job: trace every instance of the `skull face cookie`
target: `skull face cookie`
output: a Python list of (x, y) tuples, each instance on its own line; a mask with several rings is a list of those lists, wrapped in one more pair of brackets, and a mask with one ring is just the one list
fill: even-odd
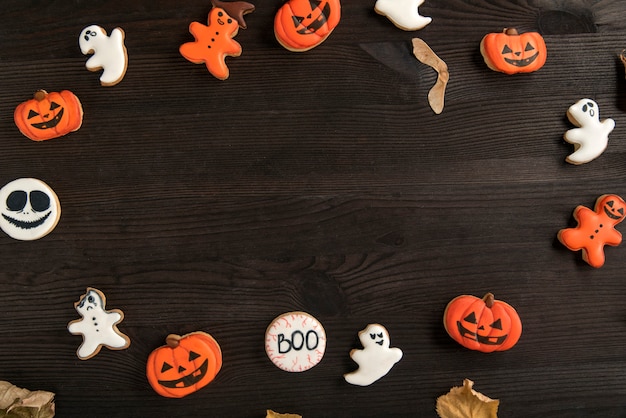
[(119, 331), (116, 325), (123, 320), (124, 315), (122, 311), (118, 309), (110, 310), (105, 310), (106, 299), (104, 294), (96, 288), (88, 288), (86, 294), (82, 295), (79, 301), (75, 303), (75, 308), (82, 318), (70, 322), (67, 327), (70, 334), (83, 334), (83, 342), (77, 350), (78, 357), (82, 360), (86, 360), (98, 354), (103, 345), (113, 350), (121, 350), (126, 348), (130, 345), (130, 341), (129, 337)]
[(35, 240), (43, 237), (52, 231), (56, 226), (60, 218), (61, 210), (60, 204), (56, 194), (47, 184), (40, 180), (32, 178), (20, 178), (9, 183), (0, 189), (0, 227), (6, 234), (15, 239), (26, 241)]
[(83, 55), (94, 54), (86, 61), (86, 68), (91, 71), (96, 71), (103, 70), (100, 81), (103, 86), (112, 86), (119, 83), (123, 78), (126, 72), (128, 61), (127, 52), (124, 42), (125, 34), (121, 28), (115, 28), (109, 37), (103, 28), (97, 25), (90, 25), (82, 30), (79, 39), (79, 46)]
[(564, 139), (569, 143), (574, 145), (575, 151), (566, 158), (566, 161), (576, 165), (590, 162), (600, 156), (608, 146), (608, 136), (613, 130), (615, 126), (615, 120), (608, 118), (602, 121), (599, 120), (599, 108), (597, 103), (590, 99), (585, 98), (580, 100), (568, 109), (567, 114), (568, 120), (578, 128), (567, 130), (564, 135)]
[(351, 384), (361, 386), (367, 386), (373, 383), (388, 374), (392, 367), (401, 360), (403, 353), (399, 348), (390, 348), (390, 339), (389, 334), (386, 328), (379, 324), (369, 324), (365, 329), (359, 332), (359, 337), (360, 341), (363, 346), (363, 350), (352, 350), (350, 354), (351, 358), (360, 366), (356, 371), (344, 375), (345, 380)]

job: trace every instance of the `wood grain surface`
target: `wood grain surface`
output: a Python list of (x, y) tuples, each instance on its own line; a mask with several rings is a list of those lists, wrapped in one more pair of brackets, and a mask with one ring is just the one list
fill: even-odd
[[(191, 21), (206, 22), (211, 2), (198, 0), (4, 1), (0, 16), (0, 184), (22, 177), (37, 177), (50, 185), (61, 199), (62, 217), (54, 232), (38, 241), (21, 242), (0, 234), (0, 378), (26, 388), (55, 391), (58, 417), (264, 417), (266, 408), (314, 417), (435, 417), (435, 399), (469, 377), (479, 392), (500, 400), (500, 417), (626, 417), (626, 246), (606, 248), (606, 266), (595, 270), (558, 242), (556, 233), (575, 224), (571, 213), (578, 204), (592, 207), (597, 197), (608, 192), (626, 196), (626, 78), (618, 55), (626, 46), (626, 4), (619, 0), (427, 0), (419, 10), (434, 21), (419, 32), (404, 32), (373, 11), (374, 1), (343, 0), (341, 24), (321, 46), (302, 54), (286, 51), (273, 37), (273, 19), (281, 0), (260, 0), (235, 39), (243, 46), (242, 56), (227, 59), (231, 77), (222, 82), (180, 56), (178, 46), (193, 39), (187, 28)], [(162, 398), (151, 389), (145, 377), (146, 357), (170, 335), (202, 330), (211, 334), (222, 347), (224, 364), (214, 383), (180, 400)], [(519, 343), (511, 351), (487, 354), (466, 350), (448, 337), (441, 320), (448, 301), (461, 294), (483, 295), (488, 292), (516, 307), (525, 327)], [(287, 311), (309, 311), (324, 325), (329, 341), (322, 363), (305, 373), (287, 373), (274, 366), (264, 354), (264, 332), (273, 318)], [(12, 120), (15, 107), (38, 90), (71, 90), (81, 99), (85, 114), (81, 130), (62, 138), (36, 143), (22, 136)], [(78, 318), (74, 304), (90, 285), (105, 292), (109, 309), (123, 309), (126, 318), (119, 326), (133, 341), (126, 351), (103, 350), (91, 360), (80, 361), (75, 354), (81, 338), (67, 332), (67, 323)], [(544, 34), (549, 59), (538, 73), (510, 76), (488, 70), (478, 50), (481, 37), (508, 26)], [(570, 127), (566, 109), (582, 97), (594, 98), (600, 106), (600, 117), (617, 121), (607, 151), (591, 163), (575, 167), (563, 161), (573, 148), (561, 138)], [(124, 29), (130, 64), (124, 80), (114, 87), (101, 87), (96, 73), (88, 72), (77, 42), (81, 29), (92, 23)], [(367, 388), (348, 385), (341, 376), (357, 368), (348, 353), (360, 345), (356, 334), (369, 323), (382, 323), (405, 356), (387, 376)], [(422, 37), (448, 65), (451, 74), (442, 115), (434, 115), (426, 99), (437, 74), (411, 55), (411, 38)]]

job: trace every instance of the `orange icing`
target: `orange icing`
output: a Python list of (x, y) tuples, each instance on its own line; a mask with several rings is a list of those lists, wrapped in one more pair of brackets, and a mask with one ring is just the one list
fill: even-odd
[(613, 227), (624, 219), (626, 204), (622, 198), (616, 195), (602, 195), (597, 199), (594, 211), (584, 206), (578, 206), (574, 211), (573, 215), (579, 226), (560, 230), (558, 234), (559, 241), (572, 251), (582, 250), (582, 257), (590, 265), (597, 268), (602, 266), (605, 260), (604, 245), (618, 246), (622, 240), (622, 234)]
[(189, 27), (189, 30), (196, 40), (193, 42), (186, 43), (180, 46), (179, 51), (184, 58), (196, 64), (205, 63), (209, 72), (217, 78), (223, 80), (227, 79), (229, 75), (229, 70), (225, 62), (226, 56), (237, 56), (241, 55), (242, 49), (240, 44), (232, 39), (238, 32), (239, 25), (237, 21), (229, 16), (222, 8), (214, 7), (210, 12), (208, 18), (208, 26), (197, 22), (192, 22)]

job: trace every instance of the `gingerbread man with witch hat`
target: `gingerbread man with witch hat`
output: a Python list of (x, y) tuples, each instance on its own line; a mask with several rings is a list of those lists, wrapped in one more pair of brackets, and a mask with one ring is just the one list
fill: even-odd
[(624, 220), (626, 208), (626, 202), (618, 195), (607, 194), (599, 197), (596, 202), (594, 210), (581, 206), (576, 207), (573, 214), (574, 218), (578, 223), (578, 227), (559, 230), (558, 237), (559, 241), (572, 251), (582, 250), (582, 259), (592, 266), (598, 268), (605, 263), (604, 245), (618, 246), (622, 240), (622, 234), (613, 227)]

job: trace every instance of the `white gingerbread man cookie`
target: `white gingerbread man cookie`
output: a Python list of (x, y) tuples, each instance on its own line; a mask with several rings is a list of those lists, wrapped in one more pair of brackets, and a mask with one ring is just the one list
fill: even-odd
[(128, 61), (127, 52), (124, 42), (125, 34), (121, 28), (115, 28), (109, 37), (103, 28), (97, 25), (90, 25), (82, 30), (79, 39), (79, 44), (81, 51), (84, 55), (93, 54), (86, 62), (86, 68), (91, 71), (96, 71), (103, 70), (100, 81), (103, 86), (112, 86), (120, 82), (124, 76), (126, 72)]
[(362, 386), (368, 386), (381, 378), (387, 374), (395, 364), (401, 360), (403, 353), (399, 348), (390, 348), (390, 338), (388, 332), (385, 327), (379, 324), (369, 324), (365, 329), (359, 332), (359, 338), (363, 346), (363, 350), (353, 350), (349, 353), (351, 357), (360, 367), (355, 371), (344, 375), (345, 380), (350, 384)]
[(83, 334), (83, 342), (77, 350), (78, 357), (83, 361), (97, 355), (103, 345), (110, 349), (119, 350), (129, 347), (130, 343), (129, 337), (122, 333), (117, 328), (117, 324), (123, 320), (124, 315), (122, 311), (117, 309), (107, 311), (105, 308), (106, 299), (104, 294), (100, 291), (94, 288), (87, 288), (87, 292), (75, 304), (76, 311), (81, 315), (82, 319), (71, 321), (68, 325), (68, 331), (73, 334)]
[(578, 127), (565, 132), (564, 139), (575, 146), (575, 151), (566, 158), (567, 162), (578, 165), (589, 162), (600, 156), (606, 148), (608, 144), (608, 136), (615, 127), (615, 120), (608, 118), (602, 121), (599, 120), (599, 108), (596, 102), (590, 99), (585, 98), (580, 100), (570, 107), (567, 112), (567, 116), (571, 123)]
[(377, 0), (374, 9), (379, 14), (387, 17), (394, 25), (403, 30), (408, 31), (415, 31), (423, 28), (431, 22), (432, 18), (419, 15), (418, 7), (424, 3), (424, 0)]

